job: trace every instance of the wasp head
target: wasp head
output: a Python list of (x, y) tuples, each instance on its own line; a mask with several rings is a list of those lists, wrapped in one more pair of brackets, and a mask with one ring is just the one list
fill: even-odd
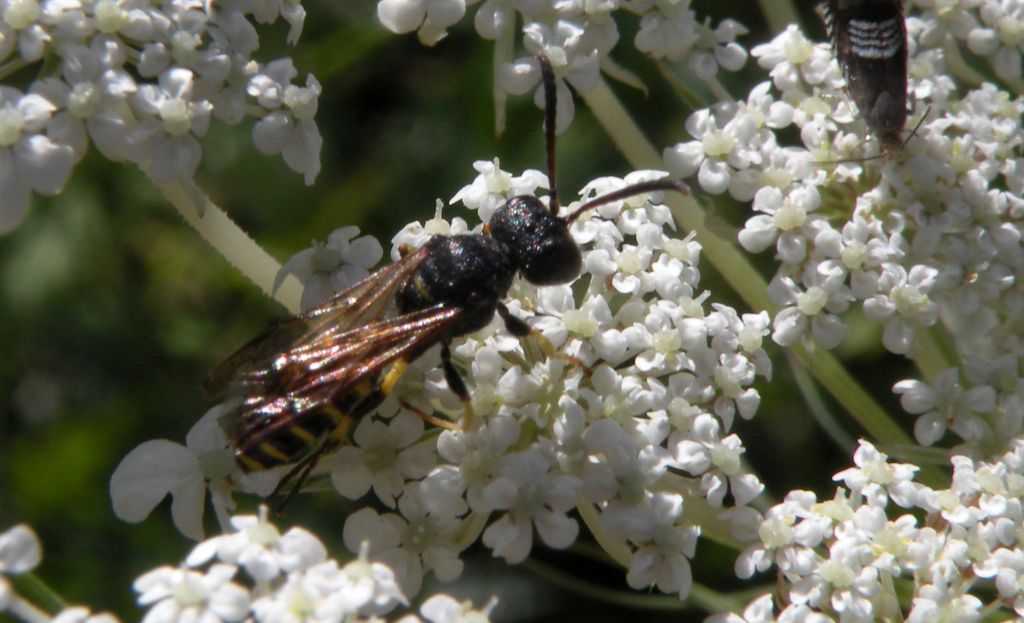
[(538, 199), (532, 196), (518, 196), (510, 199), (493, 214), (488, 226), (492, 237), (504, 246), (527, 281), (535, 285), (551, 285), (569, 283), (580, 274), (582, 263), (580, 250), (570, 234), (566, 220), (556, 216)]

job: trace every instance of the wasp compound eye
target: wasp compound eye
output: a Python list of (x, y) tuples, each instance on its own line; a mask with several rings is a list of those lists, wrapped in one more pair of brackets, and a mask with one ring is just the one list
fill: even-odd
[(519, 196), (511, 199), (496, 211), (488, 225), (493, 238), (503, 244), (514, 259), (518, 269), (529, 282), (536, 285), (551, 285), (569, 283), (579, 276), (582, 264), (580, 251), (570, 234), (565, 220), (550, 213), (547, 207), (533, 196)]

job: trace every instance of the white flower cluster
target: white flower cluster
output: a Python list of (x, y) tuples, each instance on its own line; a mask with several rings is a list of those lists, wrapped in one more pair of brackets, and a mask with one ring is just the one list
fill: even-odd
[[(581, 93), (591, 92), (602, 69), (633, 84), (636, 78), (624, 72), (608, 58), (620, 38), (615, 15), (624, 11), (642, 17), (634, 42), (636, 48), (654, 58), (683, 63), (704, 81), (713, 79), (720, 68), (736, 72), (747, 60), (747, 51), (735, 41), (748, 30), (737, 21), (728, 18), (713, 28), (707, 20), (700, 22), (687, 0), (485, 0), (475, 13), (474, 24), (479, 36), (496, 42), (495, 82), (501, 123), (501, 109), (506, 94), (521, 95), (535, 89), (540, 81), (540, 70), (533, 55), (544, 53), (550, 61), (558, 81), (557, 127), (561, 130), (568, 126), (574, 114), (574, 104), (566, 83)], [(468, 6), (480, 0), (378, 0), (378, 17), (384, 26), (396, 34), (417, 31), (421, 43), (432, 46), (446, 36), (448, 30), (465, 16)], [(520, 22), (523, 47), (531, 55), (513, 59), (513, 48)], [(535, 98), (539, 105), (543, 97), (542, 89), (536, 89)]]
[(287, 164), (311, 184), (319, 170), (320, 134), (313, 120), (321, 87), (311, 75), (303, 85), (293, 83), (297, 73), (289, 57), (263, 64), (252, 58), (260, 44), (254, 22), (271, 23), (282, 17), (290, 24), (289, 43), (297, 42), (306, 13), (298, 0), (239, 0), (216, 5), (198, 0), (0, 0), (0, 60), (9, 70), (33, 64), (58, 68), (33, 81), (27, 94), (9, 86), (0, 86), (0, 213), (0, 233), (16, 227), (26, 213), (32, 193), (59, 194), (91, 142), (107, 159), (139, 165), (156, 183), (189, 182), (203, 157), (200, 142), (213, 118), (233, 125), (249, 115), (259, 119), (253, 130), (254, 144), (265, 154), (282, 154)]
[(118, 623), (117, 618), (108, 613), (93, 614), (86, 608), (79, 606), (65, 607), (62, 611), (51, 617), (18, 594), (12, 584), (4, 577), (23, 574), (33, 571), (42, 560), (42, 549), (38, 538), (32, 529), (25, 525), (18, 525), (0, 534), (0, 615), (8, 615), (24, 621), (48, 621), (54, 623)]
[[(756, 215), (748, 220), (739, 235), (739, 243), (752, 254), (773, 248), (778, 265), (767, 294), (780, 309), (773, 321), (773, 340), (786, 347), (804, 341), (826, 349), (839, 345), (848, 333), (843, 314), (858, 304), (866, 317), (880, 325), (883, 345), (894, 354), (913, 355), (917, 337), (941, 318), (964, 363), (926, 384), (916, 381), (896, 385), (907, 411), (920, 415), (915, 430), (919, 443), (934, 444), (949, 429), (966, 442), (998, 453), (1022, 429), (1024, 388), (1016, 382), (1021, 350), (1022, 288), (1018, 276), (1024, 268), (1024, 155), (1023, 100), (989, 83), (958, 94), (949, 75), (943, 37), (934, 36), (939, 16), (932, 12), (906, 19), (911, 39), (910, 89), (919, 111), (929, 110), (902, 151), (883, 160), (851, 160), (877, 151), (874, 141), (865, 146), (866, 127), (844, 92), (841, 74), (826, 44), (813, 44), (794, 26), (752, 52), (772, 79), (753, 88), (745, 101), (720, 103), (691, 115), (686, 126), (694, 139), (664, 150), (667, 169), (679, 177), (695, 176), (702, 190), (751, 202)], [(975, 16), (995, 2), (952, 2), (960, 7), (940, 17)], [(798, 130), (802, 145), (784, 145), (781, 132)]]
[[(1002, 621), (1009, 610), (1017, 617), (1024, 617), (1024, 441), (1018, 439), (1007, 453), (988, 463), (961, 456), (952, 458), (953, 478), (949, 489), (933, 489), (914, 481), (916, 466), (894, 463), (868, 443), (862, 441), (854, 459), (857, 466), (836, 474), (835, 480), (844, 483), (831, 499), (819, 501), (812, 491), (793, 491), (756, 522), (757, 543), (746, 550), (737, 562), (737, 573), (745, 578), (774, 566), (786, 581), (775, 605), (771, 594), (754, 600), (742, 615), (717, 615), (708, 620), (714, 623), (752, 623), (814, 621), (869, 622), (883, 620), (904, 620), (910, 623), (941, 621), (976, 621), (988, 614)], [(914, 593), (910, 601), (896, 594), (898, 590)], [(900, 602), (911, 604), (906, 612), (900, 612)]]
[[(283, 534), (267, 520), (266, 507), (261, 507), (259, 516), (235, 516), (229, 520), (234, 531), (197, 544), (181, 567), (160, 567), (142, 575), (134, 583), (140, 605), (149, 608), (142, 623), (176, 623), (181, 621), (279, 623), (314, 622), (321, 623), (386, 623), (382, 616), (407, 602), (387, 565), (367, 560), (365, 544), (357, 548), (360, 556), (343, 566), (328, 557), (323, 544), (305, 529), (293, 528)], [(0, 614), (8, 613), (21, 620), (57, 623), (117, 623), (117, 618), (107, 613), (93, 615), (84, 607), (69, 607), (52, 617), (18, 596), (3, 576), (29, 572), (41, 562), (41, 547), (35, 534), (27, 526), (17, 526), (0, 535)], [(425, 600), (420, 610), (423, 618), (410, 614), (394, 620), (398, 623), (486, 623), (497, 601), (493, 600), (481, 610), (440, 593)]]
[[(761, 398), (751, 386), (757, 376), (770, 377), (771, 367), (761, 343), (769, 331), (767, 314), (742, 315), (723, 305), (706, 306), (697, 265), (701, 248), (692, 238), (671, 238), (672, 217), (667, 207), (640, 196), (603, 206), (574, 223), (572, 233), (583, 250), (583, 274), (576, 284), (539, 288), (517, 279), (507, 300), (508, 308), (551, 341), (563, 356), (547, 357), (533, 340), (513, 338), (497, 319), (484, 329), (452, 344), (456, 364), (465, 370), (477, 423), (468, 430), (428, 429), (404, 404), (459, 420), (462, 407), (447, 386), (434, 350), (414, 361), (376, 415), (363, 417), (354, 430), (353, 443), (321, 461), (312, 478), (328, 477), (340, 494), (355, 499), (370, 493), (393, 512), (380, 513), (368, 507), (347, 517), (343, 537), (350, 550), (369, 542), (371, 559), (388, 562), (406, 594), (416, 594), (427, 571), (442, 580), (453, 580), (462, 572), (461, 552), (479, 537), (494, 554), (514, 564), (527, 558), (537, 537), (550, 547), (565, 548), (575, 541), (580, 530), (572, 509), (626, 569), (629, 585), (686, 595), (690, 588), (689, 563), (700, 531), (687, 507), (745, 507), (763, 488), (741, 465), (743, 446), (731, 430), (735, 417), (752, 418)], [(267, 492), (274, 484), (231, 472), (231, 451), (216, 428), (217, 408), (201, 421), (186, 448), (166, 441), (149, 441), (126, 457), (112, 479), (111, 490), (119, 517), (139, 521), (169, 492), (174, 496), (173, 513), (178, 527), (191, 536), (200, 532), (204, 485), (208, 482), (221, 516), (231, 504), (231, 489)], [(477, 162), (478, 178), (455, 197), (484, 218), (512, 194), (531, 193), (547, 181), (537, 170), (513, 177), (494, 162)], [(394, 247), (422, 244), (432, 235), (468, 232), (464, 220), (446, 221), (439, 216), (425, 223), (409, 225), (393, 239)], [(584, 199), (665, 175), (643, 170), (622, 178), (601, 178), (582, 191)], [(566, 355), (584, 362), (586, 370), (565, 360)]]

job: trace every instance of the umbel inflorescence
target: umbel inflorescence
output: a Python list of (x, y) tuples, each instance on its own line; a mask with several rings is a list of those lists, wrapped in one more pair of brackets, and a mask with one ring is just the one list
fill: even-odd
[[(453, 344), (454, 363), (466, 376), (478, 426), (459, 431), (426, 426), (414, 410), (457, 421), (462, 407), (448, 389), (435, 352), (420, 356), (377, 412), (360, 420), (349, 444), (322, 462), (310, 480), (360, 504), (344, 521), (343, 542), (364, 561), (388, 562), (404, 595), (417, 593), (426, 573), (444, 581), (460, 577), (464, 549), (478, 540), (509, 563), (523, 561), (539, 543), (565, 549), (587, 532), (626, 570), (627, 584), (687, 596), (698, 535), (742, 542), (736, 570), (742, 578), (773, 572), (772, 588), (729, 621), (977, 620), (989, 613), (1024, 615), (1020, 524), (1024, 499), (1021, 269), (1024, 180), (1021, 59), (1024, 6), (1019, 0), (906, 1), (908, 126), (879, 159), (880, 144), (854, 104), (830, 46), (792, 25), (751, 48), (759, 77), (744, 93), (733, 93), (716, 78), (745, 64), (744, 26), (729, 18), (716, 24), (700, 16), (687, 0), (380, 0), (380, 23), (434, 46), (463, 20), (494, 45), (494, 98), (500, 127), (505, 98), (538, 89), (537, 52), (550, 58), (558, 81), (560, 130), (573, 120), (570, 86), (602, 120), (609, 109), (606, 76), (637, 86), (637, 76), (617, 63), (621, 20), (633, 15), (634, 48), (699, 77), (707, 102), (686, 118), (687, 137), (656, 152), (664, 157), (625, 177), (593, 180), (578, 201), (669, 171), (710, 205), (726, 197), (753, 211), (735, 238), (745, 252), (771, 255), (770, 281), (739, 283), (767, 295), (776, 310), (742, 314), (702, 287), (700, 260), (718, 262), (717, 247), (690, 234), (692, 210), (671, 213), (658, 196), (608, 205), (573, 225), (572, 234), (584, 251), (584, 275), (573, 285), (538, 288), (517, 280), (508, 306), (581, 367), (490, 326)], [(198, 140), (214, 118), (234, 123), (255, 112), (254, 142), (312, 180), (319, 169), (315, 79), (299, 87), (291, 60), (255, 62), (255, 22), (285, 16), (297, 36), (303, 13), (299, 3), (86, 3), (1, 0), (0, 56), (32, 63), (53, 51), (60, 60), (60, 75), (42, 77), (27, 90), (0, 89), (0, 161), (5, 161), (0, 226), (10, 230), (23, 217), (30, 193), (58, 193), (89, 142), (110, 159), (138, 164), (155, 182), (189, 184), (202, 155)], [(892, 381), (919, 447), (897, 437), (859, 444), (833, 495), (794, 490), (775, 505), (751, 506), (764, 487), (743, 463), (744, 443), (734, 431), (736, 416), (751, 418), (761, 405), (757, 386), (771, 377), (766, 341), (818, 356), (845, 343), (855, 322), (874, 328), (882, 347), (917, 364), (920, 375)], [(127, 456), (110, 483), (116, 512), (126, 520), (142, 520), (169, 492), (174, 521), (184, 534), (200, 540), (207, 492), (225, 530), (238, 492), (267, 494), (281, 473), (245, 477), (238, 471), (218, 420), (229, 407), (218, 405), (197, 424), (184, 445), (161, 440), (144, 443)], [(496, 160), (476, 163), (477, 179), (450, 199), (478, 213), (471, 220), (436, 218), (404, 228), (392, 242), (392, 259), (435, 235), (473, 231), (514, 194), (544, 194), (541, 172), (506, 173)], [(308, 306), (367, 274), (383, 253), (379, 244), (346, 227), (286, 264), (308, 284), (302, 301)], [(163, 590), (196, 573), (228, 587), (227, 560), (211, 556), (148, 577), (140, 586)], [(644, 137), (619, 137), (623, 150), (631, 154)], [(905, 414), (881, 413), (889, 426)], [(786, 413), (759, 413), (783, 424)]]

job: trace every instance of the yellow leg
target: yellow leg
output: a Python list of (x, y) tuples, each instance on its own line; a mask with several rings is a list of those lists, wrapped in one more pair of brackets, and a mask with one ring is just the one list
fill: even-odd
[(592, 369), (577, 357), (563, 353), (559, 350), (544, 336), (536, 329), (531, 327), (528, 334), (538, 343), (542, 350), (548, 357), (560, 359), (568, 362), (583, 370), (584, 374), (588, 377), (592, 374)]
[(430, 424), (448, 430), (468, 430), (466, 423), (472, 415), (472, 407), (465, 403), (464, 406), (467, 410), (461, 425), (446, 419), (435, 416), (403, 400), (401, 404), (404, 408), (414, 413)]
[(403, 359), (398, 359), (390, 368), (381, 381), (380, 388), (380, 392), (386, 396), (389, 395), (392, 390), (406, 370), (408, 365), (407, 361)]

